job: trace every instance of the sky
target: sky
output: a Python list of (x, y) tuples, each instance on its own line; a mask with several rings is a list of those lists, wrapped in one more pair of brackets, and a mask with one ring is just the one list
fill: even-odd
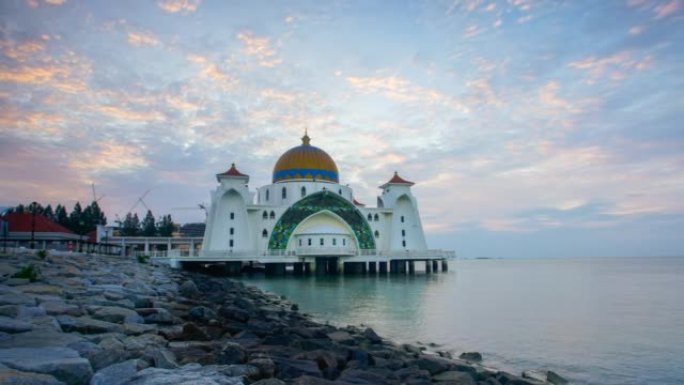
[(684, 0), (544, 1), (540, 0), (292, 1), (165, 0), (146, 1), (5, 0), (0, 5), (0, 207), (32, 202), (72, 205), (93, 201), (92, 183), (110, 224), (131, 210), (143, 216), (146, 204), (157, 216), (170, 213), (177, 223), (203, 221), (204, 213), (194, 207), (209, 202), (209, 191), (216, 187), (215, 174), (227, 170), (232, 162), (250, 177), (250, 189), (269, 184), (274, 163), (288, 149), (299, 144), (306, 127), (314, 145), (327, 151), (337, 163), (341, 183), (352, 186), (356, 199), (373, 207), (381, 185), (395, 173), (413, 182), (429, 247), (455, 250), (458, 257), (684, 256)]

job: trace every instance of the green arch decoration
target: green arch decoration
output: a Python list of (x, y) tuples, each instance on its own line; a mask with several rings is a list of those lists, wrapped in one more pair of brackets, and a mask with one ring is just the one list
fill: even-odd
[(310, 216), (318, 212), (325, 210), (329, 210), (344, 220), (352, 229), (358, 241), (360, 249), (375, 249), (375, 241), (371, 229), (366, 220), (356, 207), (348, 201), (334, 193), (326, 190), (309, 195), (300, 200), (290, 207), (285, 212), (278, 220), (272, 231), (269, 241), (268, 249), (286, 249), (290, 236), (299, 223)]

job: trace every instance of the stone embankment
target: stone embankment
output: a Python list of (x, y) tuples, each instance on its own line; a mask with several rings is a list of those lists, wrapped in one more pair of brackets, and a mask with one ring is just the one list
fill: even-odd
[(134, 259), (106, 256), (69, 254), (51, 255), (24, 252), (0, 257), (0, 384), (141, 385), (176, 384), (226, 385), (239, 384), (269, 385), (288, 384), (389, 384), (498, 385), (559, 384), (566, 382), (552, 372), (540, 371), (527, 373), (528, 379), (489, 369), (474, 362), (482, 359), (478, 354), (465, 354), (463, 359), (451, 359), (428, 353), (414, 346), (395, 344), (380, 337), (370, 328), (347, 327), (340, 328), (315, 322), (287, 301), (229, 279), (171, 270), (164, 266), (152, 266)]

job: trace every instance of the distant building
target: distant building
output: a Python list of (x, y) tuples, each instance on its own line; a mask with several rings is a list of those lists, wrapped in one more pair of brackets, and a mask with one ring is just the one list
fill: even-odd
[(35, 248), (66, 249), (69, 242), (84, 241), (86, 237), (81, 236), (41, 215), (28, 212), (11, 212), (0, 217), (0, 221), (6, 223), (0, 227), (0, 240), (10, 246), (18, 246), (30, 247), (33, 240)]
[(233, 163), (227, 171), (216, 175), (219, 186), (210, 193), (211, 202), (200, 257), (215, 259), (261, 260), (269, 256), (284, 256), (293, 262), (318, 263), (319, 259), (334, 259), (337, 264), (363, 260), (363, 256), (373, 256), (376, 261), (395, 259), (442, 259), (452, 256), (453, 252), (442, 253), (438, 250), (428, 250), (416, 200), (411, 190), (414, 183), (404, 179), (396, 173), (385, 183), (378, 187), (383, 191), (377, 199), (377, 207), (369, 207), (355, 201), (352, 188), (340, 184), (337, 165), (325, 151), (310, 144), (310, 137), (305, 134), (300, 145), (290, 149), (280, 156), (273, 169), (272, 183), (250, 191), (248, 186), (249, 176), (239, 171)]
[(180, 226), (180, 236), (185, 237), (202, 237), (205, 231), (206, 225), (205, 223), (188, 223)]

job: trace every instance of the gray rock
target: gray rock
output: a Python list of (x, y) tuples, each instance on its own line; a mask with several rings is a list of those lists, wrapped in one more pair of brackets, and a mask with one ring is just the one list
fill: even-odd
[(481, 362), (482, 360), (482, 355), (478, 352), (465, 352), (461, 354), (460, 354), (459, 358), (467, 361), (476, 362)]
[(371, 328), (366, 328), (363, 333), (364, 337), (365, 337), (372, 343), (377, 344), (382, 342), (382, 340), (380, 336), (378, 336), (376, 332)]
[(126, 352), (123, 343), (111, 336), (100, 341), (93, 353), (87, 356), (94, 370), (96, 371), (122, 361), (126, 359)]
[(137, 336), (142, 334), (156, 332), (158, 328), (154, 325), (149, 324), (131, 323), (125, 323), (123, 326), (123, 334)]
[(194, 320), (206, 323), (213, 319), (217, 319), (218, 317), (215, 311), (207, 307), (203, 306), (198, 306), (193, 308), (189, 312), (189, 316)]
[(178, 289), (180, 294), (185, 297), (190, 298), (198, 298), (201, 294), (195, 283), (191, 280), (186, 280)]
[(285, 385), (287, 384), (283, 381), (279, 379), (275, 378), (266, 378), (268, 379), (263, 379), (255, 382), (250, 385)]
[(502, 384), (505, 385), (539, 385), (540, 383), (539, 381), (528, 379), (524, 379), (506, 372), (498, 371), (495, 378)]
[(329, 333), (328, 332), (327, 337), (334, 341), (339, 343), (343, 343), (353, 341), (352, 337), (348, 332), (344, 331), (334, 331), (336, 332)]
[(19, 305), (4, 305), (0, 306), (0, 316), (9, 317), (14, 318), (18, 316), (19, 312)]
[(557, 385), (564, 385), (569, 383), (568, 380), (567, 380), (558, 374), (550, 370), (546, 372), (547, 376), (547, 381), (552, 384)]
[(416, 359), (413, 363), (421, 369), (426, 370), (432, 375), (438, 374), (446, 371), (450, 369), (451, 363), (450, 361), (442, 358), (436, 357), (423, 356), (423, 357)]
[(226, 342), (222, 348), (217, 361), (220, 364), (240, 364), (245, 362), (246, 358), (246, 352), (244, 348), (240, 345), (236, 343), (232, 342)]
[(84, 334), (95, 334), (113, 332), (122, 332), (123, 330), (120, 325), (108, 322), (97, 320), (87, 317), (74, 317), (63, 315), (61, 316), (57, 316), (57, 320), (64, 332), (78, 332)]
[(203, 367), (197, 364), (189, 364), (175, 370), (155, 368), (147, 368), (137, 373), (126, 385), (166, 385), (170, 384), (179, 385), (243, 385), (243, 380), (239, 377), (229, 377), (214, 368), (216, 367), (208, 366)]
[(172, 324), (177, 323), (177, 320), (173, 317), (169, 311), (163, 308), (143, 308), (135, 310), (144, 318), (145, 323), (152, 324), (150, 323), (161, 324)]
[(130, 309), (120, 307), (106, 306), (104, 307), (100, 307), (94, 310), (92, 314), (92, 318), (108, 322), (115, 323), (143, 323), (144, 321), (142, 317), (135, 311)]
[(226, 318), (240, 322), (248, 322), (250, 315), (248, 311), (238, 308), (234, 306), (223, 306), (219, 308), (219, 314)]
[(27, 348), (50, 347), (65, 347), (70, 344), (83, 340), (83, 337), (77, 334), (63, 333), (51, 328), (40, 328), (36, 327), (31, 331), (12, 335), (12, 339), (0, 341), (0, 348), (27, 347)]
[(436, 375), (432, 377), (433, 381), (438, 382), (447, 382), (451, 385), (476, 385), (475, 381), (471, 375), (465, 372), (453, 371), (446, 371)]
[(0, 305), (17, 305), (36, 306), (36, 299), (32, 296), (27, 295), (22, 293), (12, 292), (5, 292), (0, 295)]
[(156, 348), (148, 347), (143, 354), (143, 358), (153, 363), (154, 366), (158, 368), (169, 369), (173, 369), (178, 367), (175, 355), (170, 351), (165, 348), (161, 347)]
[(30, 372), (34, 372), (52, 375), (59, 380), (71, 385), (76, 385), (87, 384), (93, 373), (90, 363), (85, 359), (80, 357), (76, 351), (66, 348), (47, 347), (43, 348), (18, 348), (0, 349), (0, 363), (14, 369)]
[(158, 335), (150, 334), (144, 334), (139, 336), (131, 336), (127, 337), (122, 341), (126, 350), (130, 356), (140, 356), (149, 348), (155, 348), (164, 347), (167, 345), (167, 341), (162, 337)]
[(261, 378), (266, 378), (273, 377), (275, 374), (276, 366), (273, 360), (267, 357), (258, 357), (260, 358), (249, 359), (248, 364), (253, 366), (257, 368), (259, 372)]
[(109, 366), (98, 371), (94, 374), (90, 381), (90, 385), (123, 385), (135, 375), (138, 371), (147, 367), (145, 361), (138, 359), (133, 359)]
[(4, 385), (63, 385), (65, 384), (54, 377), (50, 375), (30, 372), (24, 372), (4, 367), (0, 369), (0, 383)]
[(19, 333), (26, 332), (32, 330), (32, 325), (29, 323), (2, 316), (0, 316), (0, 331), (8, 333)]
[(369, 371), (357, 369), (348, 369), (343, 371), (337, 381), (344, 383), (356, 384), (360, 385), (364, 384), (373, 385), (392, 385), (397, 382), (392, 380), (391, 376), (384, 374), (380, 374)]
[(277, 357), (273, 358), (277, 368), (277, 374), (279, 378), (287, 380), (288, 379), (293, 379), (302, 376), (306, 376), (322, 378), (322, 374), (315, 362), (306, 360), (300, 360)]

